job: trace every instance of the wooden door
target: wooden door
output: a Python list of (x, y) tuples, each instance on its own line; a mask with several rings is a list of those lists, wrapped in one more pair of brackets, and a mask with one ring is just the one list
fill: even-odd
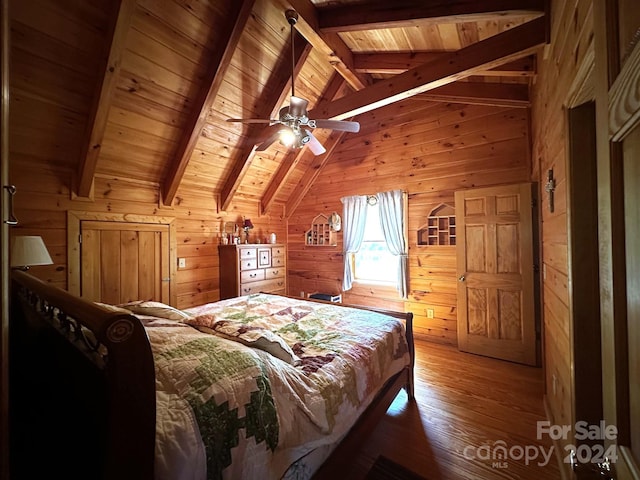
[(521, 184), (460, 191), (456, 192), (458, 303), (458, 343), (459, 350), (532, 365), (536, 365), (536, 337), (534, 305), (532, 221), (531, 184)]
[(640, 44), (637, 40), (640, 24), (640, 12), (635, 1), (627, 0), (607, 0), (602, 2), (594, 2), (594, 24), (596, 91), (596, 112), (598, 159), (598, 175), (600, 302), (601, 309), (603, 409), (606, 425), (616, 425), (617, 435), (604, 439), (619, 480), (640, 479), (640, 206), (640, 95), (638, 87), (640, 83)]
[(169, 225), (137, 223), (97, 221), (81, 221), (81, 296), (89, 300), (113, 304), (118, 304), (136, 300), (152, 300), (170, 304), (169, 239)]

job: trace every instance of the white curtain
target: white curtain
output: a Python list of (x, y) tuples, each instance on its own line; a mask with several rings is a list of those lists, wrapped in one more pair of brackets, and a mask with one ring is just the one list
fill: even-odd
[(398, 260), (398, 268), (397, 289), (402, 298), (407, 298), (407, 275), (408, 269), (407, 264), (408, 258), (405, 238), (404, 233), (404, 203), (403, 192), (399, 190), (377, 193), (376, 196), (378, 200), (380, 220), (382, 229), (388, 249)]
[(353, 274), (351, 258), (360, 248), (363, 240), (365, 230), (367, 210), (367, 196), (350, 196), (341, 198), (343, 205), (343, 254), (344, 260), (343, 291), (351, 290), (353, 282)]

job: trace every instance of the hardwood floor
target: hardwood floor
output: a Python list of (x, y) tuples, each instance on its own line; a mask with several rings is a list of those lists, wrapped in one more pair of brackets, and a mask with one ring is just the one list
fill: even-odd
[[(378, 455), (383, 455), (429, 480), (561, 479), (556, 457), (551, 451), (552, 445), (548, 438), (536, 439), (536, 422), (546, 420), (543, 405), (543, 385), (541, 369), (459, 352), (454, 348), (416, 340), (415, 402), (408, 402), (405, 391), (399, 394), (385, 416), (368, 439), (363, 440), (362, 448), (343, 478), (363, 479)], [(526, 464), (525, 459), (512, 458), (522, 452), (536, 452), (538, 456)], [(485, 458), (502, 452), (496, 447), (501, 445), (507, 449), (507, 459)], [(544, 465), (541, 448), (549, 459)]]

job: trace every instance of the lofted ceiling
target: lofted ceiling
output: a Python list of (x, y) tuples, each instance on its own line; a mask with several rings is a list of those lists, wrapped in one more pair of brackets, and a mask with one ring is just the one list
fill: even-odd
[[(313, 132), (328, 151), (318, 159), (306, 148), (291, 151), (277, 142), (263, 152), (255, 148), (266, 137), (266, 124), (227, 123), (228, 117), (274, 118), (291, 94), (291, 68), (294, 61), (296, 95), (309, 100), (310, 118), (346, 119), (416, 95), (426, 100), (529, 107), (529, 87), (535, 73), (535, 54), (546, 41), (547, 27), (543, 0), (460, 0), (380, 2), (307, 0), (123, 0), (81, 7), (96, 25), (96, 40), (80, 47), (78, 55), (87, 55), (86, 78), (97, 79), (82, 87), (93, 101), (86, 107), (88, 123), (84, 134), (68, 141), (77, 142), (78, 159), (66, 159), (77, 172), (77, 195), (89, 196), (96, 175), (134, 179), (159, 185), (163, 203), (170, 205), (192, 190), (214, 193), (220, 210), (225, 210), (234, 199), (256, 200), (264, 213), (277, 204), (290, 213), (305, 192), (303, 185), (310, 172), (327, 162), (346, 136), (356, 134), (317, 129)], [(290, 31), (284, 13), (289, 7), (299, 12), (295, 51), (291, 52)]]

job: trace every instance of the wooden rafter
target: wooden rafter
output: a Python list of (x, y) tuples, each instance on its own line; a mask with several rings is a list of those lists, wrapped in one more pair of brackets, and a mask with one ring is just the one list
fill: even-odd
[[(284, 158), (275, 174), (273, 176), (263, 196), (261, 203), (261, 212), (267, 212), (272, 205), (276, 197), (286, 182), (288, 177), (297, 164), (301, 161), (304, 155), (313, 155), (306, 147), (298, 150), (292, 151)], [(329, 101), (333, 100), (345, 85), (345, 81), (340, 75), (334, 75), (325, 90), (319, 102), (321, 104), (325, 98)]]
[(357, 72), (353, 65), (353, 55), (351, 51), (337, 33), (325, 33), (320, 31), (318, 25), (318, 12), (310, 0), (277, 0), (284, 10), (292, 8), (298, 13), (299, 17), (296, 29), (316, 50), (322, 53), (333, 67), (347, 82), (355, 90), (360, 90), (373, 83), (372, 78), (367, 74)]
[(312, 163), (294, 189), (290, 197), (286, 207), (285, 216), (288, 217), (294, 212), (313, 184), (330, 158), (335, 149), (341, 142), (346, 133), (341, 131), (333, 131), (325, 142), (324, 145), (327, 151), (322, 155), (315, 157)]
[(505, 107), (515, 107), (526, 108), (531, 106), (529, 95), (529, 89), (528, 85), (520, 84), (508, 84), (477, 82), (456, 82), (426, 92), (416, 96), (416, 98), (437, 102), (458, 103)]
[(228, 23), (228, 31), (222, 36), (223, 44), (212, 56), (203, 86), (199, 92), (185, 127), (184, 133), (180, 139), (174, 158), (169, 167), (169, 172), (164, 182), (163, 195), (163, 201), (165, 205), (171, 205), (175, 197), (189, 161), (206, 121), (207, 114), (212, 106), (243, 31), (251, 13), (255, 0), (236, 0), (237, 10), (235, 21)]
[(436, 60), (410, 70), (391, 79), (381, 81), (369, 87), (329, 103), (321, 109), (313, 109), (309, 114), (310, 118), (345, 119), (451, 83), (477, 73), (534, 53), (545, 41), (546, 32), (545, 27), (546, 21), (543, 17), (531, 21), (442, 57)]
[(428, 22), (435, 23), (458, 23), (464, 21), (494, 20), (497, 14), (504, 18), (511, 16), (519, 16), (544, 13), (545, 0), (482, 0), (478, 1), (460, 0), (445, 0), (424, 2), (424, 0), (402, 0), (398, 2), (380, 2), (361, 4), (345, 5), (321, 9), (318, 13), (319, 28), (323, 33), (354, 31), (423, 25)]
[(88, 197), (92, 188), (97, 162), (105, 132), (110, 107), (115, 89), (116, 80), (120, 69), (122, 54), (124, 50), (126, 37), (131, 23), (137, 0), (121, 0), (113, 3), (113, 7), (108, 36), (112, 40), (105, 45), (105, 53), (101, 64), (99, 80), (97, 84), (90, 111), (77, 174), (77, 195), (81, 197)]
[[(444, 52), (396, 52), (392, 53), (381, 53), (359, 54), (354, 54), (354, 66), (356, 70), (365, 73), (390, 74), (398, 74), (436, 60), (448, 54)], [(528, 56), (499, 66), (490, 70), (480, 71), (477, 75), (488, 76), (519, 77), (528, 77), (536, 75), (534, 56)]]
[[(257, 145), (266, 139), (270, 133), (270, 128), (255, 123), (249, 127), (247, 137), (252, 140), (246, 146), (242, 148), (221, 190), (220, 209), (225, 211), (229, 206), (256, 154)], [(259, 107), (255, 113), (256, 118), (276, 118), (279, 110), (287, 100), (291, 89), (291, 54), (289, 46), (289, 51), (282, 55), (280, 64), (273, 72), (264, 90), (263, 99), (259, 103)], [(295, 41), (293, 77), (295, 78), (305, 62), (311, 50), (311, 46), (301, 38)], [(279, 94), (275, 98), (275, 93)]]

